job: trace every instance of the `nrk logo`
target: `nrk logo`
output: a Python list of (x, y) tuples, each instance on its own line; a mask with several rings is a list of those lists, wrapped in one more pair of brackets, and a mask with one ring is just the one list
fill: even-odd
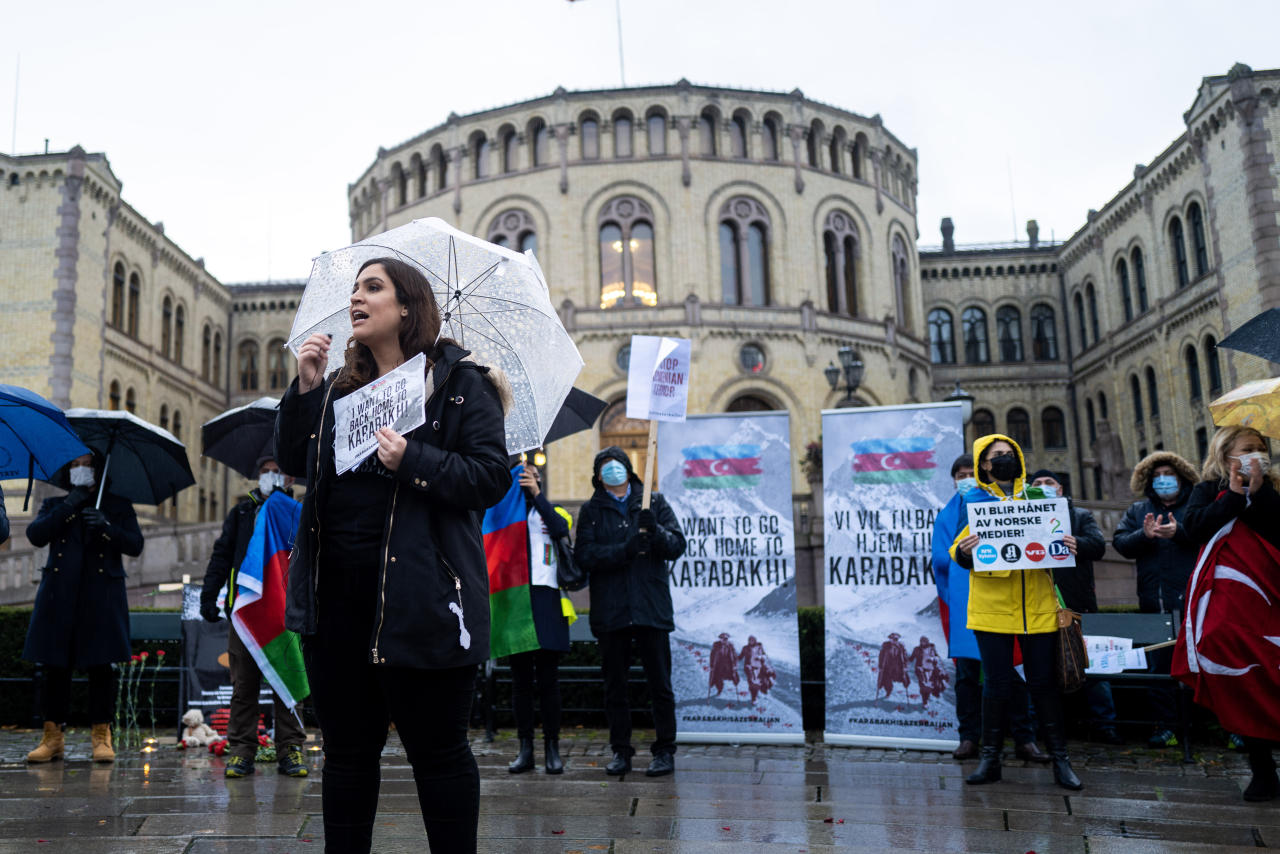
[(1019, 546), (1014, 543), (1008, 543), (1001, 547), (1000, 555), (1008, 563), (1015, 563), (1021, 558), (1022, 552)]
[(990, 544), (980, 544), (975, 553), (979, 562), (986, 565), (994, 564), (998, 556), (996, 548)]
[(1047, 553), (1044, 546), (1036, 542), (1031, 542), (1026, 545), (1025, 550), (1025, 555), (1028, 560), (1034, 562), (1040, 562), (1045, 558)]
[(1049, 554), (1056, 560), (1061, 561), (1067, 559), (1070, 555), (1070, 551), (1063, 540), (1057, 540), (1050, 543), (1049, 548)]

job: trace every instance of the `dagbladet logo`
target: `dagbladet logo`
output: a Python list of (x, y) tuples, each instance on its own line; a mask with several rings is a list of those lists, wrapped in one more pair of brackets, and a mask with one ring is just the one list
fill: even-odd
[(1045, 558), (1047, 553), (1044, 546), (1036, 542), (1031, 542), (1026, 545), (1025, 550), (1025, 555), (1028, 560), (1034, 562), (1040, 562)]
[(1070, 551), (1063, 540), (1056, 540), (1049, 544), (1049, 554), (1056, 560), (1061, 561), (1067, 559), (1070, 555)]
[(1019, 546), (1014, 543), (1007, 543), (1001, 549), (1001, 556), (1007, 563), (1015, 563), (1021, 558), (1022, 552)]
[(989, 565), (995, 563), (998, 557), (997, 549), (992, 544), (980, 544), (975, 553), (979, 562)]

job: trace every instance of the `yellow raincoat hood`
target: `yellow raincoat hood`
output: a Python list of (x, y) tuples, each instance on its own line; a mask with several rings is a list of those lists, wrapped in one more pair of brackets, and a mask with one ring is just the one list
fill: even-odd
[(1020, 472), (1013, 482), (1013, 496), (1022, 497), (1024, 492), (1027, 470), (1025, 457), (1019, 444), (1011, 438), (1002, 434), (991, 434), (976, 438), (973, 447), (973, 457), (975, 469), (975, 477), (980, 488), (990, 493), (1000, 500), (1008, 498), (995, 481), (984, 480), (984, 475), (981, 471), (980, 464), (983, 452), (992, 444), (998, 441), (1004, 441), (1012, 446), (1019, 460), (1020, 466)]

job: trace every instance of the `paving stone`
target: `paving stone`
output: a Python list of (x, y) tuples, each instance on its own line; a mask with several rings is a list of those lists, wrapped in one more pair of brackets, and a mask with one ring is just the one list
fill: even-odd
[(278, 815), (267, 813), (252, 815), (232, 815), (225, 813), (187, 813), (154, 815), (147, 817), (137, 832), (140, 836), (170, 836), (184, 834), (194, 837), (201, 835), (234, 836), (295, 836), (304, 824), (305, 816), (293, 814)]
[(124, 851), (133, 854), (184, 854), (190, 845), (189, 837), (140, 839), (132, 836), (99, 836), (88, 839), (65, 839), (34, 836), (0, 840), (0, 854), (29, 854), (35, 850), (43, 854), (119, 854)]
[(1257, 846), (1222, 845), (1209, 843), (1193, 843), (1162, 840), (1158, 841), (1115, 837), (1089, 837), (1088, 842), (1088, 854), (1245, 854), (1249, 852), (1256, 854)]

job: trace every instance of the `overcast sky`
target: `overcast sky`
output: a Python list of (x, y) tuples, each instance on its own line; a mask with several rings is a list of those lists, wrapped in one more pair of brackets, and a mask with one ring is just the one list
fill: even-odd
[[(390, 146), (459, 114), (548, 94), (559, 84), (573, 90), (619, 85), (616, 0), (422, 0), (362, 5), (351, 2), (108, 3), (68, 0), (58, 3), (14, 3), (7, 13), (0, 65), (0, 148), (11, 150), (17, 65), (16, 152), (65, 150), (76, 144), (108, 155), (126, 199), (225, 282), (306, 277), (314, 254), (349, 243), (345, 187), (368, 167), (379, 146)], [(939, 218), (953, 216), (958, 243), (1013, 240), (1029, 217), (1039, 219), (1042, 238), (1068, 236), (1130, 180), (1134, 163), (1149, 162), (1184, 129), (1182, 118), (1203, 76), (1225, 73), (1237, 60), (1260, 69), (1280, 66), (1280, 2), (1240, 2), (907, 3), (842, 0), (620, 0), (628, 85), (678, 81), (782, 91), (799, 87), (811, 97), (866, 115), (881, 114), (888, 128), (919, 154), (921, 244), (939, 243)]]

